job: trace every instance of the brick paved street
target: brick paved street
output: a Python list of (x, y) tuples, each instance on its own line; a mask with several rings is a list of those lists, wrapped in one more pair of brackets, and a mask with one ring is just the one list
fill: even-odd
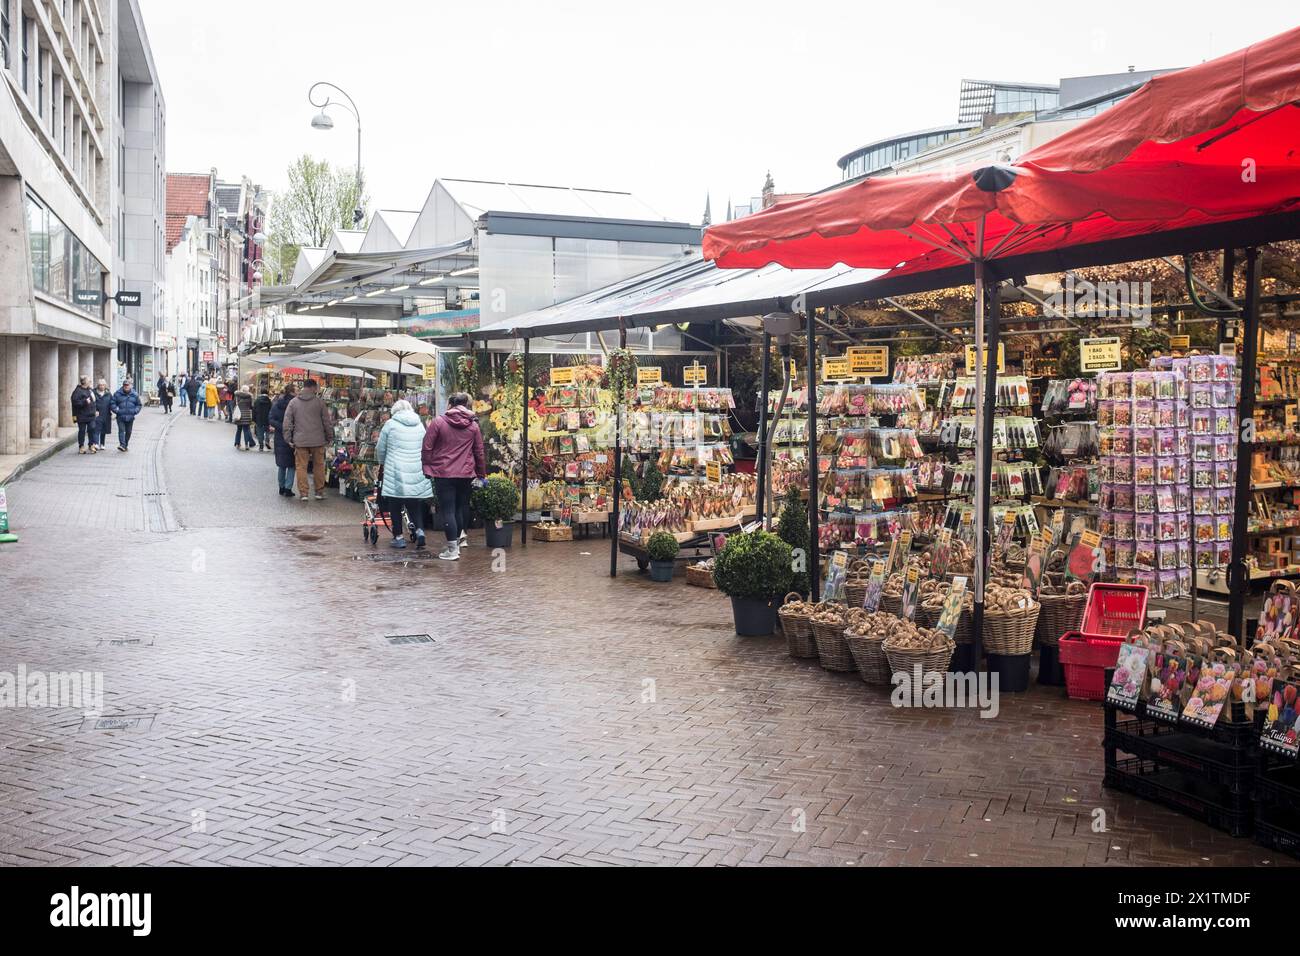
[[(1100, 710), (1047, 689), (1004, 700), (999, 718), (981, 721), (974, 711), (899, 711), (857, 679), (788, 658), (781, 639), (747, 640), (733, 636), (728, 607), (715, 591), (643, 581), (633, 570), (611, 582), (602, 541), (515, 546), (498, 574), (479, 539), (459, 564), (371, 553), (361, 545), (359, 505), (336, 499), (305, 504), (275, 497), (272, 456), (233, 452), (231, 427), (176, 416), (168, 428), (153, 408), (141, 418), (130, 454), (58, 455), (9, 487), (11, 520), (22, 541), (0, 551), (6, 601), (0, 669), (103, 671), (105, 715), (145, 717), (129, 730), (99, 730), (78, 711), (38, 708), (0, 710), (0, 864), (422, 864), (1030, 864), (1287, 865), (1287, 859), (1138, 800), (1101, 790)], [(383, 635), (429, 633), (434, 643), (391, 646)], [(1091, 833), (1092, 811), (1105, 808), (1111, 832)]]

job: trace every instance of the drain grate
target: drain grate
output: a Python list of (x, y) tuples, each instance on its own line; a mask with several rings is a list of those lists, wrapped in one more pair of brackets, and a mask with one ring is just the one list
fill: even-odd
[(155, 713), (141, 715), (123, 715), (92, 717), (84, 718), (82, 728), (98, 731), (120, 731), (147, 730), (151, 728), (156, 717)]
[(429, 634), (404, 634), (402, 635), (385, 635), (385, 639), (389, 644), (394, 646), (418, 644), (431, 644), (436, 642)]

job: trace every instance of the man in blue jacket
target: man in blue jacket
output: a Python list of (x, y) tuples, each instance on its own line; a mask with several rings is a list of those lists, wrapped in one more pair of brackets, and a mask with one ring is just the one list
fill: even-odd
[(119, 451), (124, 452), (128, 450), (134, 420), (141, 410), (141, 402), (138, 394), (134, 392), (131, 379), (126, 379), (120, 389), (113, 396), (111, 402), (111, 410), (116, 415), (118, 423)]

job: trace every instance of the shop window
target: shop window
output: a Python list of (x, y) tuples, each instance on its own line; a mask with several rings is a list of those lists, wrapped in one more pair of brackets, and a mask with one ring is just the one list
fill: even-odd
[(48, 291), (48, 227), (47, 210), (29, 194), (26, 198), (26, 205), (29, 245), (33, 286), (40, 291)]

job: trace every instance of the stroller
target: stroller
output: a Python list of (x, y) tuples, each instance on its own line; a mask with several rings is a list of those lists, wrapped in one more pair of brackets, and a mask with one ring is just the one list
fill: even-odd
[[(381, 525), (391, 533), (393, 526), (393, 514), (389, 509), (386, 501), (382, 494), (383, 478), (383, 470), (382, 465), (378, 471), (375, 484), (371, 490), (364, 498), (363, 541), (368, 541), (372, 547), (377, 545)], [(416, 537), (408, 517), (403, 510), (404, 522), (404, 536), (410, 545), (416, 545)]]

